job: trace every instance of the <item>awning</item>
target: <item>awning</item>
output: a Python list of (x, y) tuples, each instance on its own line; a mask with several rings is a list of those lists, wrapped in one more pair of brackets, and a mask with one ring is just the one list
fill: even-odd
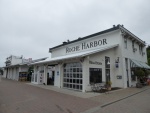
[(138, 61), (133, 59), (130, 59), (131, 63), (131, 67), (136, 68), (136, 67), (141, 68), (150, 69), (150, 65), (149, 67), (145, 62)]
[(43, 61), (38, 62), (29, 64), (31, 65), (38, 64), (49, 63), (58, 62), (64, 60), (76, 58), (81, 58), (92, 54), (107, 50), (118, 46), (118, 44), (114, 45), (108, 46), (103, 47), (88, 51), (86, 51), (78, 53), (71, 54), (58, 57), (53, 58), (49, 58)]

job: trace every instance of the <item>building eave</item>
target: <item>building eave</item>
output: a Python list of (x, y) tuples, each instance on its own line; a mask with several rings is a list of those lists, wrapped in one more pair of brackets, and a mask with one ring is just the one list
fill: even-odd
[(122, 26), (120, 25), (119, 27), (121, 31), (122, 35), (125, 35), (123, 36), (127, 35), (135, 39), (132, 40), (135, 40), (140, 43), (144, 46), (146, 46), (146, 45), (145, 41), (142, 40), (128, 30)]

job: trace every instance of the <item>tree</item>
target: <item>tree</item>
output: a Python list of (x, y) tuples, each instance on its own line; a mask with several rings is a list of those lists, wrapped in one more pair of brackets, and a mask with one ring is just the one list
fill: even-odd
[(27, 80), (30, 81), (31, 81), (31, 77), (34, 70), (33, 71), (33, 66), (31, 66), (30, 68), (29, 66), (28, 73)]
[(135, 71), (135, 75), (136, 75), (138, 79), (143, 78), (145, 75), (144, 71), (141, 69), (136, 69)]
[(150, 70), (145, 70), (147, 69), (143, 70), (145, 74), (145, 78), (146, 77), (150, 74)]
[(150, 47), (149, 45), (146, 49), (147, 51), (147, 55), (148, 65), (150, 65)]
[(31, 66), (30, 68), (29, 66), (28, 73), (30, 75), (32, 75), (33, 71), (33, 66)]

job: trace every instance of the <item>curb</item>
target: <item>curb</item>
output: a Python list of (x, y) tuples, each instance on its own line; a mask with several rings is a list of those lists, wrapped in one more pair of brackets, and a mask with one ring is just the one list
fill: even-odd
[(122, 98), (114, 101), (112, 102), (106, 103), (108, 104), (101, 105), (101, 108), (105, 107), (112, 104), (120, 101), (133, 96), (143, 92), (149, 89), (148, 87), (147, 89), (145, 89), (143, 90), (130, 95)]

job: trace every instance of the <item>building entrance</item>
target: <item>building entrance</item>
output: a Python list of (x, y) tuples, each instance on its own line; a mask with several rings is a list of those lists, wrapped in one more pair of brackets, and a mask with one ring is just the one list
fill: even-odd
[(63, 83), (63, 87), (66, 88), (71, 89), (78, 90), (82, 91), (82, 67), (81, 63), (66, 63), (68, 64), (64, 64), (64, 72)]
[(49, 73), (47, 73), (47, 85), (54, 85), (55, 72), (56, 71), (52, 71)]

